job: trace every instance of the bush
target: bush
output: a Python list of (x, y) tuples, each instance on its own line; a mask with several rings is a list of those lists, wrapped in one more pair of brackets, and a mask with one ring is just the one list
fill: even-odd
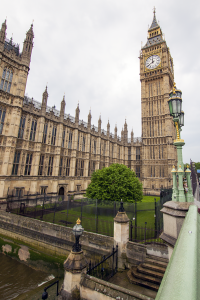
[(134, 172), (125, 165), (117, 164), (113, 164), (108, 167), (94, 172), (93, 173), (91, 178), (91, 182), (86, 190), (86, 197), (94, 199), (105, 200), (120, 201), (121, 199), (125, 202), (141, 201), (143, 197), (142, 189), (142, 185)]

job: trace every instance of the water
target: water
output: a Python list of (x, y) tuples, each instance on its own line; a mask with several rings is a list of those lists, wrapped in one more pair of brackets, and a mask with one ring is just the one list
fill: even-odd
[(17, 296), (37, 287), (46, 281), (53, 279), (45, 273), (40, 271), (37, 271), (7, 256), (0, 253), (0, 300), (10, 300), (16, 298)]

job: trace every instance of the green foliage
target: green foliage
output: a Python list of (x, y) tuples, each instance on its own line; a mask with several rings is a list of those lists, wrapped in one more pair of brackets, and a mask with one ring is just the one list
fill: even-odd
[[(195, 162), (194, 165), (195, 163), (195, 167), (196, 171), (198, 169), (200, 169), (200, 162)], [(184, 163), (184, 168), (187, 168), (187, 164), (188, 165), (190, 169), (190, 163), (186, 163), (185, 165)]]
[(185, 168), (186, 170), (188, 165), (190, 169), (190, 163), (185, 163), (184, 166), (184, 170)]
[(200, 162), (196, 162), (198, 163), (195, 163), (195, 169), (197, 169), (195, 170), (200, 169)]
[(125, 165), (117, 164), (113, 164), (108, 167), (94, 172), (93, 173), (91, 178), (91, 182), (88, 187), (86, 191), (86, 196), (89, 198), (103, 200), (120, 201), (121, 199), (125, 202), (141, 201), (143, 197), (142, 189), (142, 185), (134, 172)]

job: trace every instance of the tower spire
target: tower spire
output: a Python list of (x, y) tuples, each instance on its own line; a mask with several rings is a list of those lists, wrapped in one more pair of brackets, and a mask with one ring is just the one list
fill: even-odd
[(147, 41), (144, 47), (142, 47), (142, 49), (162, 43), (164, 40), (163, 41), (162, 31), (159, 24), (158, 23), (156, 17), (156, 10), (154, 6), (153, 11), (153, 20), (151, 25), (148, 30), (148, 34)]
[(26, 40), (25, 38), (23, 48), (22, 55), (24, 59), (25, 59), (29, 66), (30, 63), (31, 55), (32, 54), (33, 42), (34, 35), (33, 30), (33, 24), (31, 24), (31, 26), (29, 30), (27, 31), (26, 36)]
[(153, 20), (151, 25), (149, 29), (150, 30), (155, 29), (155, 28), (159, 27), (159, 25), (156, 18), (156, 10), (154, 6), (153, 11)]
[(3, 42), (4, 42), (6, 35), (6, 30), (7, 28), (6, 19), (3, 24), (2, 22), (2, 26), (0, 32), (0, 41)]

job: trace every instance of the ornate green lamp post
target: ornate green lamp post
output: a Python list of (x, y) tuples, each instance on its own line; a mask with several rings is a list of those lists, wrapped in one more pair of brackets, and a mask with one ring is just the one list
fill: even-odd
[[(170, 114), (173, 118), (174, 124), (176, 128), (176, 135), (177, 137), (173, 144), (177, 147), (178, 165), (176, 170), (174, 165), (172, 170), (173, 178), (173, 189), (172, 200), (178, 202), (194, 202), (192, 191), (190, 177), (191, 170), (190, 172), (188, 165), (186, 170), (184, 173), (184, 167), (182, 155), (182, 148), (185, 144), (183, 138), (182, 140), (180, 134), (182, 130), (182, 126), (184, 126), (184, 113), (182, 110), (182, 92), (176, 88), (175, 82), (173, 89), (170, 93), (168, 102), (169, 106)], [(178, 176), (178, 186), (177, 183), (177, 174)]]

